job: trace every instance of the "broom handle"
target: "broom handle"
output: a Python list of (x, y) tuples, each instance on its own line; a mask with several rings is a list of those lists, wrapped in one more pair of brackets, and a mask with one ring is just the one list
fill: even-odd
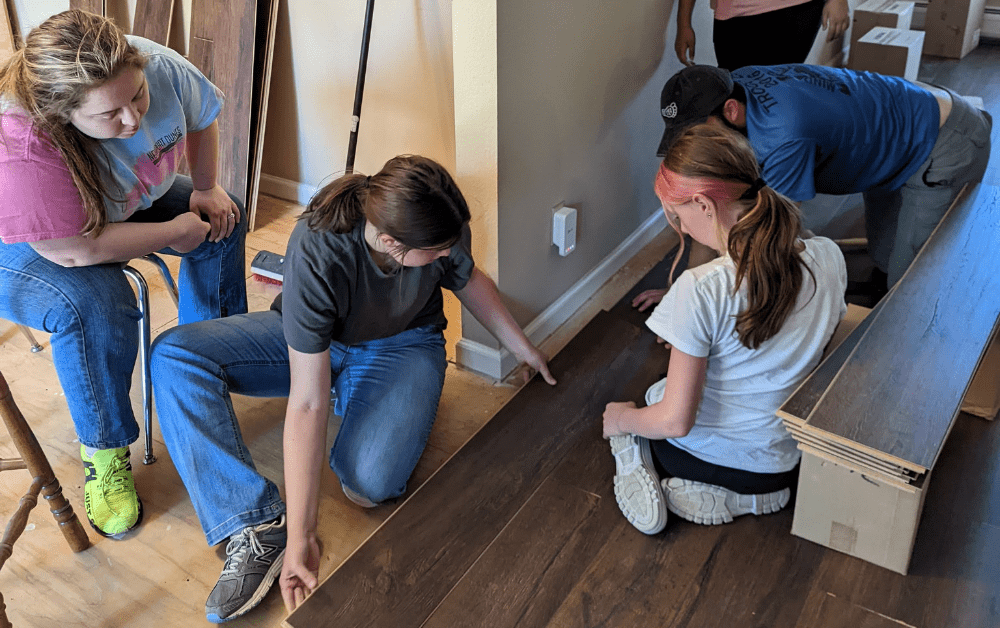
[(345, 170), (346, 174), (353, 173), (363, 95), (366, 73), (373, 13), (375, 0), (368, 0), (367, 5), (363, 37), (360, 57), (351, 127)]

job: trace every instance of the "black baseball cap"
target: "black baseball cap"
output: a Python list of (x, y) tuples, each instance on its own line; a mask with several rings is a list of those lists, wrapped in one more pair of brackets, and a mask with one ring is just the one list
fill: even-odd
[(665, 84), (661, 93), (661, 113), (666, 127), (657, 152), (657, 156), (664, 157), (675, 139), (687, 127), (707, 120), (711, 113), (729, 98), (732, 93), (734, 85), (729, 71), (714, 66), (696, 65), (684, 68), (671, 77)]

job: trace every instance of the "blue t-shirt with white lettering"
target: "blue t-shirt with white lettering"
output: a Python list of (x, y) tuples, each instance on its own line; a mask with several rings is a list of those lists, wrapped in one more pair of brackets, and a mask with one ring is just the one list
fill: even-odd
[(890, 191), (901, 187), (928, 157), (937, 139), (939, 128), (939, 107), (933, 94), (901, 78), (835, 68), (797, 64), (773, 66), (748, 66), (732, 72), (732, 79), (746, 90), (747, 98), (747, 135), (762, 169), (762, 176), (771, 187), (797, 201), (812, 199), (816, 193), (847, 194), (876, 190)]
[(205, 129), (215, 120), (222, 108), (225, 96), (197, 68), (175, 51), (141, 37), (128, 36), (128, 41), (148, 59), (144, 72), (148, 84), (150, 104), (135, 135), (124, 139), (115, 138), (100, 141), (106, 164), (103, 174), (110, 197), (105, 200), (109, 222), (122, 222), (137, 211), (145, 209), (169, 190), (175, 179), (185, 148), (188, 134)]

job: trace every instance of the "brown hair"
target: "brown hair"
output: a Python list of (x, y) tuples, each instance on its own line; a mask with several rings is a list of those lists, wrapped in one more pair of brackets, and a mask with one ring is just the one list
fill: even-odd
[(380, 231), (401, 242), (400, 255), (411, 249), (447, 249), (460, 239), (463, 226), (469, 222), (471, 215), (464, 197), (452, 177), (443, 166), (426, 157), (403, 155), (389, 160), (377, 174), (370, 176), (355, 174), (342, 176), (321, 188), (310, 201), (302, 217), (313, 231), (349, 232), (364, 218)]
[(28, 34), (24, 45), (0, 69), (0, 95), (8, 98), (28, 115), (63, 157), (80, 193), (87, 219), (81, 231), (81, 235), (99, 235), (107, 224), (106, 197), (111, 198), (101, 172), (98, 159), (99, 141), (82, 133), (70, 121), (71, 112), (82, 104), (88, 91), (114, 78), (125, 68), (144, 68), (146, 58), (129, 43), (122, 31), (109, 19), (79, 10), (69, 10), (50, 17)]
[(661, 165), (655, 184), (656, 193), (665, 204), (681, 204), (702, 193), (722, 206), (738, 205), (739, 218), (728, 234), (727, 249), (736, 266), (735, 292), (746, 281), (749, 306), (736, 316), (736, 330), (741, 343), (754, 350), (778, 332), (794, 309), (803, 281), (803, 268), (812, 276), (812, 272), (800, 257), (805, 246), (799, 238), (801, 220), (799, 211), (792, 201), (764, 184), (756, 158), (747, 140), (736, 132), (710, 124), (699, 124), (688, 129), (679, 136)]

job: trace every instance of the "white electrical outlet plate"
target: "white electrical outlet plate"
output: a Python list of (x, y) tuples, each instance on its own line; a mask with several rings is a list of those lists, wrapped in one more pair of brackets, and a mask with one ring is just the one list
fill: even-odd
[(556, 209), (553, 214), (553, 244), (558, 247), (559, 252), (561, 256), (567, 256), (575, 250), (576, 242), (577, 220), (577, 210), (571, 207), (561, 206)]

